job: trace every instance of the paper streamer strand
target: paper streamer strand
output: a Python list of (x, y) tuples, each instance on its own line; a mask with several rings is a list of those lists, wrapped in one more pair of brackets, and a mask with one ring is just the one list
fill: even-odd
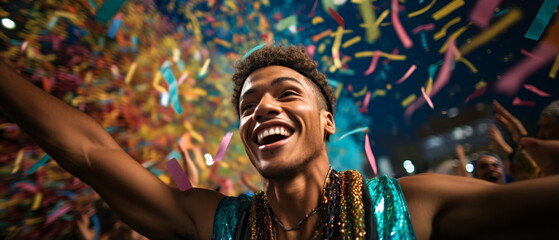
[(370, 141), (368, 135), (366, 135), (365, 140), (365, 149), (367, 157), (374, 173), (374, 175), (377, 175), (377, 167), (375, 158), (373, 154), (373, 152), (370, 146)]
[(497, 92), (505, 94), (511, 96), (515, 94), (519, 89), (524, 81), (533, 73), (537, 71), (546, 65), (553, 60), (558, 51), (558, 49), (552, 44), (545, 41), (541, 41), (535, 48), (532, 52), (533, 55), (538, 56), (538, 58), (526, 57), (520, 62), (504, 73), (502, 78), (496, 83), (495, 89)]
[(350, 131), (346, 133), (339, 137), (338, 141), (341, 140), (346, 137), (353, 134), (361, 132), (364, 132), (368, 131), (369, 128), (367, 127), (360, 127), (362, 128), (358, 128)]
[(179, 188), (180, 191), (185, 191), (193, 187), (188, 177), (179, 163), (176, 159), (177, 158), (172, 158), (172, 159), (166, 162), (166, 167), (168, 171), (172, 178)]
[(214, 158), (214, 162), (218, 162), (218, 161), (222, 160), (228, 145), (232, 137), (233, 133), (234, 132), (227, 132), (227, 133), (223, 138), (221, 142), (218, 150)]
[(27, 174), (32, 174), (39, 168), (47, 163), (48, 163), (51, 158), (48, 154), (45, 154), (42, 158), (33, 165), (27, 172)]
[(427, 102), (428, 104), (431, 108), (432, 109), (434, 109), (434, 106), (430, 98), (426, 92), (425, 93), (425, 88), (423, 87), (421, 87), (421, 91), (423, 96)]
[(338, 24), (343, 28), (345, 28), (345, 23), (343, 17), (333, 9), (330, 7), (328, 7), (328, 10), (331, 15)]
[(379, 51), (375, 51), (369, 67), (364, 73), (365, 76), (369, 75), (374, 72), (378, 63), (379, 59), (381, 55), (381, 52)]
[(408, 70), (405, 74), (405, 75), (400, 78), (396, 83), (397, 84), (399, 84), (403, 82), (407, 79), (408, 79), (411, 74), (417, 69), (417, 67), (414, 63)]
[(409, 49), (413, 47), (413, 43), (405, 31), (400, 21), (399, 16), (399, 9), (398, 0), (392, 0), (391, 3), (391, 18), (393, 25), (394, 28), (397, 34), (405, 48)]
[(524, 88), (542, 97), (548, 97), (551, 95), (548, 93), (543, 91), (532, 85), (528, 84), (524, 84)]

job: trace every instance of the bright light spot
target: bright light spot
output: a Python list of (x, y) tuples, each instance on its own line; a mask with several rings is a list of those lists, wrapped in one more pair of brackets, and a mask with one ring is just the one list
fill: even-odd
[(454, 129), (452, 133), (452, 136), (454, 140), (461, 140), (465, 138), (464, 133), (464, 131), (460, 128), (458, 127)]
[(450, 108), (448, 111), (447, 117), (448, 116), (449, 118), (453, 118), (455, 117), (459, 114), (459, 110), (456, 108)]
[(204, 157), (206, 161), (205, 160), (206, 165), (210, 166), (214, 164), (214, 161), (212, 156), (210, 155), (212, 154), (207, 153), (203, 155), (205, 156)]
[(443, 143), (443, 139), (437, 136), (433, 136), (428, 138), (427, 143), (428, 148), (433, 148), (441, 146)]
[(473, 164), (469, 163), (467, 165), (466, 163), (466, 168), (467, 172), (471, 173), (471, 171), (472, 173), (474, 168)]
[(468, 125), (463, 127), (463, 132), (466, 137), (471, 137), (473, 135), (474, 131), (474, 129), (470, 126)]
[(8, 18), (2, 18), (1, 21), (3, 26), (8, 29), (14, 29), (16, 25), (15, 22)]
[(415, 171), (415, 167), (411, 161), (412, 160), (405, 160), (403, 163), (403, 165), (406, 170), (406, 172), (411, 173), (413, 173)]

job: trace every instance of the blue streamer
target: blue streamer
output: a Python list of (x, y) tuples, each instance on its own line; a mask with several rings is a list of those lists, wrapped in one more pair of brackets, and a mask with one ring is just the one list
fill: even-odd
[(96, 234), (95, 235), (94, 240), (99, 240), (99, 238), (101, 234), (101, 226), (99, 217), (97, 215), (93, 215), (92, 217), (91, 215), (91, 219), (93, 230), (94, 230)]
[(242, 57), (242, 61), (243, 60), (249, 56), (255, 51), (260, 49), (266, 45), (266, 43), (263, 43), (253, 48)]
[(121, 19), (115, 19), (112, 23), (108, 31), (108, 37), (114, 39), (123, 22)]
[(530, 27), (525, 35), (525, 39), (526, 38), (534, 40), (539, 40), (540, 36), (544, 31), (556, 9), (559, 4), (559, 0), (545, 0), (543, 3)]
[(427, 42), (427, 38), (425, 32), (423, 31), (421, 31), (420, 34), (421, 43), (424, 49), (428, 51), (429, 50)]
[(45, 154), (42, 158), (33, 165), (27, 172), (27, 174), (32, 174), (39, 168), (47, 163), (48, 163), (51, 158), (48, 154)]
[(176, 79), (170, 67), (170, 63), (166, 61), (160, 70), (163, 75), (169, 86), (169, 94), (170, 102), (172, 102), (172, 106), (175, 111), (179, 115), (183, 113), (183, 110), (180, 104), (178, 93), (178, 84)]

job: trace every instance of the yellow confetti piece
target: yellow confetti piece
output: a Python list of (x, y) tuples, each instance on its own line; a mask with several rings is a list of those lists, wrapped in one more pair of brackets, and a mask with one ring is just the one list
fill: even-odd
[(460, 47), (460, 51), (462, 55), (466, 55), (489, 41), (493, 39), (500, 33), (504, 31), (511, 26), (521, 19), (522, 13), (519, 9), (515, 8), (511, 8), (508, 13), (484, 31), (478, 35), (472, 38), (471, 40)]
[(320, 23), (324, 22), (324, 19), (322, 17), (318, 16), (314, 17), (312, 20), (312, 24), (315, 25), (319, 24)]
[(457, 23), (461, 21), (461, 18), (459, 17), (457, 17), (453, 19), (445, 24), (438, 32), (433, 35), (434, 40), (438, 40), (445, 36), (447, 36), (446, 35), (448, 28)]
[(471, 24), (470, 22), (469, 24), (465, 26), (460, 28), (450, 35), (447, 40), (441, 47), (439, 50), (439, 54), (441, 54), (445, 52), (448, 47), (448, 43), (450, 39), (456, 39), (466, 31)]
[(392, 89), (392, 85), (391, 84), (387, 84), (386, 87), (387, 90), (391, 90)]
[[(398, 61), (402, 61), (407, 59), (407, 56), (405, 55), (401, 55), (391, 54), (379, 51), (381, 56), (389, 59), (392, 60)], [(373, 56), (375, 51), (362, 51), (354, 54), (355, 57), (358, 58), (367, 57), (371, 57)]]
[(334, 64), (336, 67), (337, 68), (341, 68), (342, 66), (340, 59), (340, 55), (339, 50), (341, 43), (342, 38), (344, 30), (344, 28), (340, 26), (339, 26), (336, 32), (336, 34), (332, 48), (332, 55), (334, 63)]
[(23, 225), (32, 225), (42, 223), (44, 222), (44, 218), (42, 217), (36, 217), (34, 218), (28, 218), (23, 221)]
[(422, 14), (429, 10), (436, 2), (436, 0), (433, 0), (431, 3), (424, 8), (417, 11), (413, 12), (409, 14), (408, 13), (408, 18), (411, 18)]
[(231, 48), (231, 46), (232, 46), (230, 42), (224, 40), (219, 38), (214, 38), (213, 40), (215, 43), (220, 45), (226, 48)]
[(180, 49), (176, 48), (174, 48), (172, 54), (173, 54), (172, 58), (175, 63), (179, 62), (181, 53)]
[(328, 29), (324, 31), (311, 37), (311, 39), (313, 42), (317, 42), (323, 38), (329, 35), (332, 31), (331, 29)]
[(14, 165), (14, 167), (11, 172), (11, 174), (13, 174), (17, 172), (20, 168), (21, 163), (23, 158), (23, 153), (24, 153), (23, 149), (22, 149), (18, 151)]
[(338, 83), (338, 85), (335, 91), (335, 94), (336, 98), (339, 98), (340, 95), (344, 85), (342, 84), (344, 83)]
[(36, 192), (38, 193), (35, 193), (33, 200), (32, 207), (31, 205), (31, 210), (33, 210), (33, 211), (38, 209), (43, 198), (43, 194), (40, 192)]
[(156, 90), (162, 93), (166, 93), (167, 91), (164, 87), (160, 86), (159, 83), (161, 80), (162, 76), (161, 72), (157, 71), (156, 75), (153, 80), (152, 85)]
[(557, 73), (559, 69), (559, 54), (558, 54), (555, 59), (553, 64), (550, 70), (549, 75), (550, 78), (555, 79), (557, 75)]
[(460, 57), (460, 58), (456, 60), (463, 63), (474, 73), (478, 73), (478, 70), (470, 61), (463, 57)]
[(403, 107), (406, 107), (414, 101), (415, 101), (417, 97), (416, 96), (415, 94), (412, 94), (410, 95), (404, 99), (401, 103)]
[(482, 80), (482, 81), (479, 82), (475, 84), (475, 86), (476, 90), (486, 86), (487, 84), (486, 82)]
[(125, 83), (128, 84), (129, 84), (132, 78), (137, 67), (137, 62), (133, 62), (130, 67), (125, 78)]
[(204, 142), (204, 137), (194, 130), (192, 126), (189, 122), (186, 122), (183, 124), (184, 126), (190, 134), (192, 138), (196, 139), (197, 141), (201, 143)]
[(466, 3), (462, 0), (454, 0), (443, 7), (433, 14), (432, 17), (434, 20), (438, 20), (446, 16), (451, 13), (465, 4)]
[(428, 94), (430, 94), (430, 93), (432, 89), (433, 82), (433, 78), (431, 77), (430, 76), (426, 83), (426, 87), (425, 90), (426, 88), (425, 92)]
[(363, 89), (358, 92), (354, 92), (353, 95), (355, 97), (359, 97), (365, 95), (365, 94), (368, 90), (368, 88), (366, 85)]
[(389, 15), (390, 11), (389, 9), (385, 9), (380, 15), (378, 19), (376, 20), (374, 24), (375, 26), (379, 26), (385, 18)]
[(363, 16), (363, 20), (366, 27), (365, 28), (365, 39), (367, 43), (373, 43), (378, 39), (380, 35), (380, 31), (379, 30), (378, 25), (375, 25), (376, 20), (376, 15), (374, 11), (373, 10), (374, 8), (370, 0), (366, 0), (360, 2), (358, 7), (360, 12), (361, 16)]
[(379, 96), (383, 97), (381, 96), (386, 96), (386, 92), (387, 93), (384, 89), (376, 89), (373, 94), (373, 97)]
[(361, 41), (361, 37), (359, 36), (357, 36), (347, 41), (342, 44), (342, 48), (346, 48), (355, 44)]
[(166, 184), (170, 184), (171, 182), (170, 178), (168, 177), (170, 176), (164, 175), (159, 175), (158, 177), (162, 182)]
[[(344, 30), (340, 32), (343, 34), (341, 35), (345, 34), (348, 34), (353, 33), (353, 30)], [(338, 35), (338, 31), (335, 32), (331, 33), (330, 34), (331, 37), (336, 37)]]
[(209, 66), (210, 62), (211, 59), (207, 58), (209, 59), (206, 59), (200, 71), (199, 72), (199, 76), (204, 76), (208, 71)]

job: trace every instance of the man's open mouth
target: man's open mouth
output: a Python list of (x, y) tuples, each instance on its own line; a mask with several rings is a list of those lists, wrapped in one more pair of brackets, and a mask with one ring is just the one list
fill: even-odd
[(292, 132), (288, 129), (282, 126), (274, 126), (265, 129), (261, 131), (260, 132), (257, 137), (257, 143), (260, 145), (267, 145), (275, 142), (280, 141), (289, 137), (292, 135)]

